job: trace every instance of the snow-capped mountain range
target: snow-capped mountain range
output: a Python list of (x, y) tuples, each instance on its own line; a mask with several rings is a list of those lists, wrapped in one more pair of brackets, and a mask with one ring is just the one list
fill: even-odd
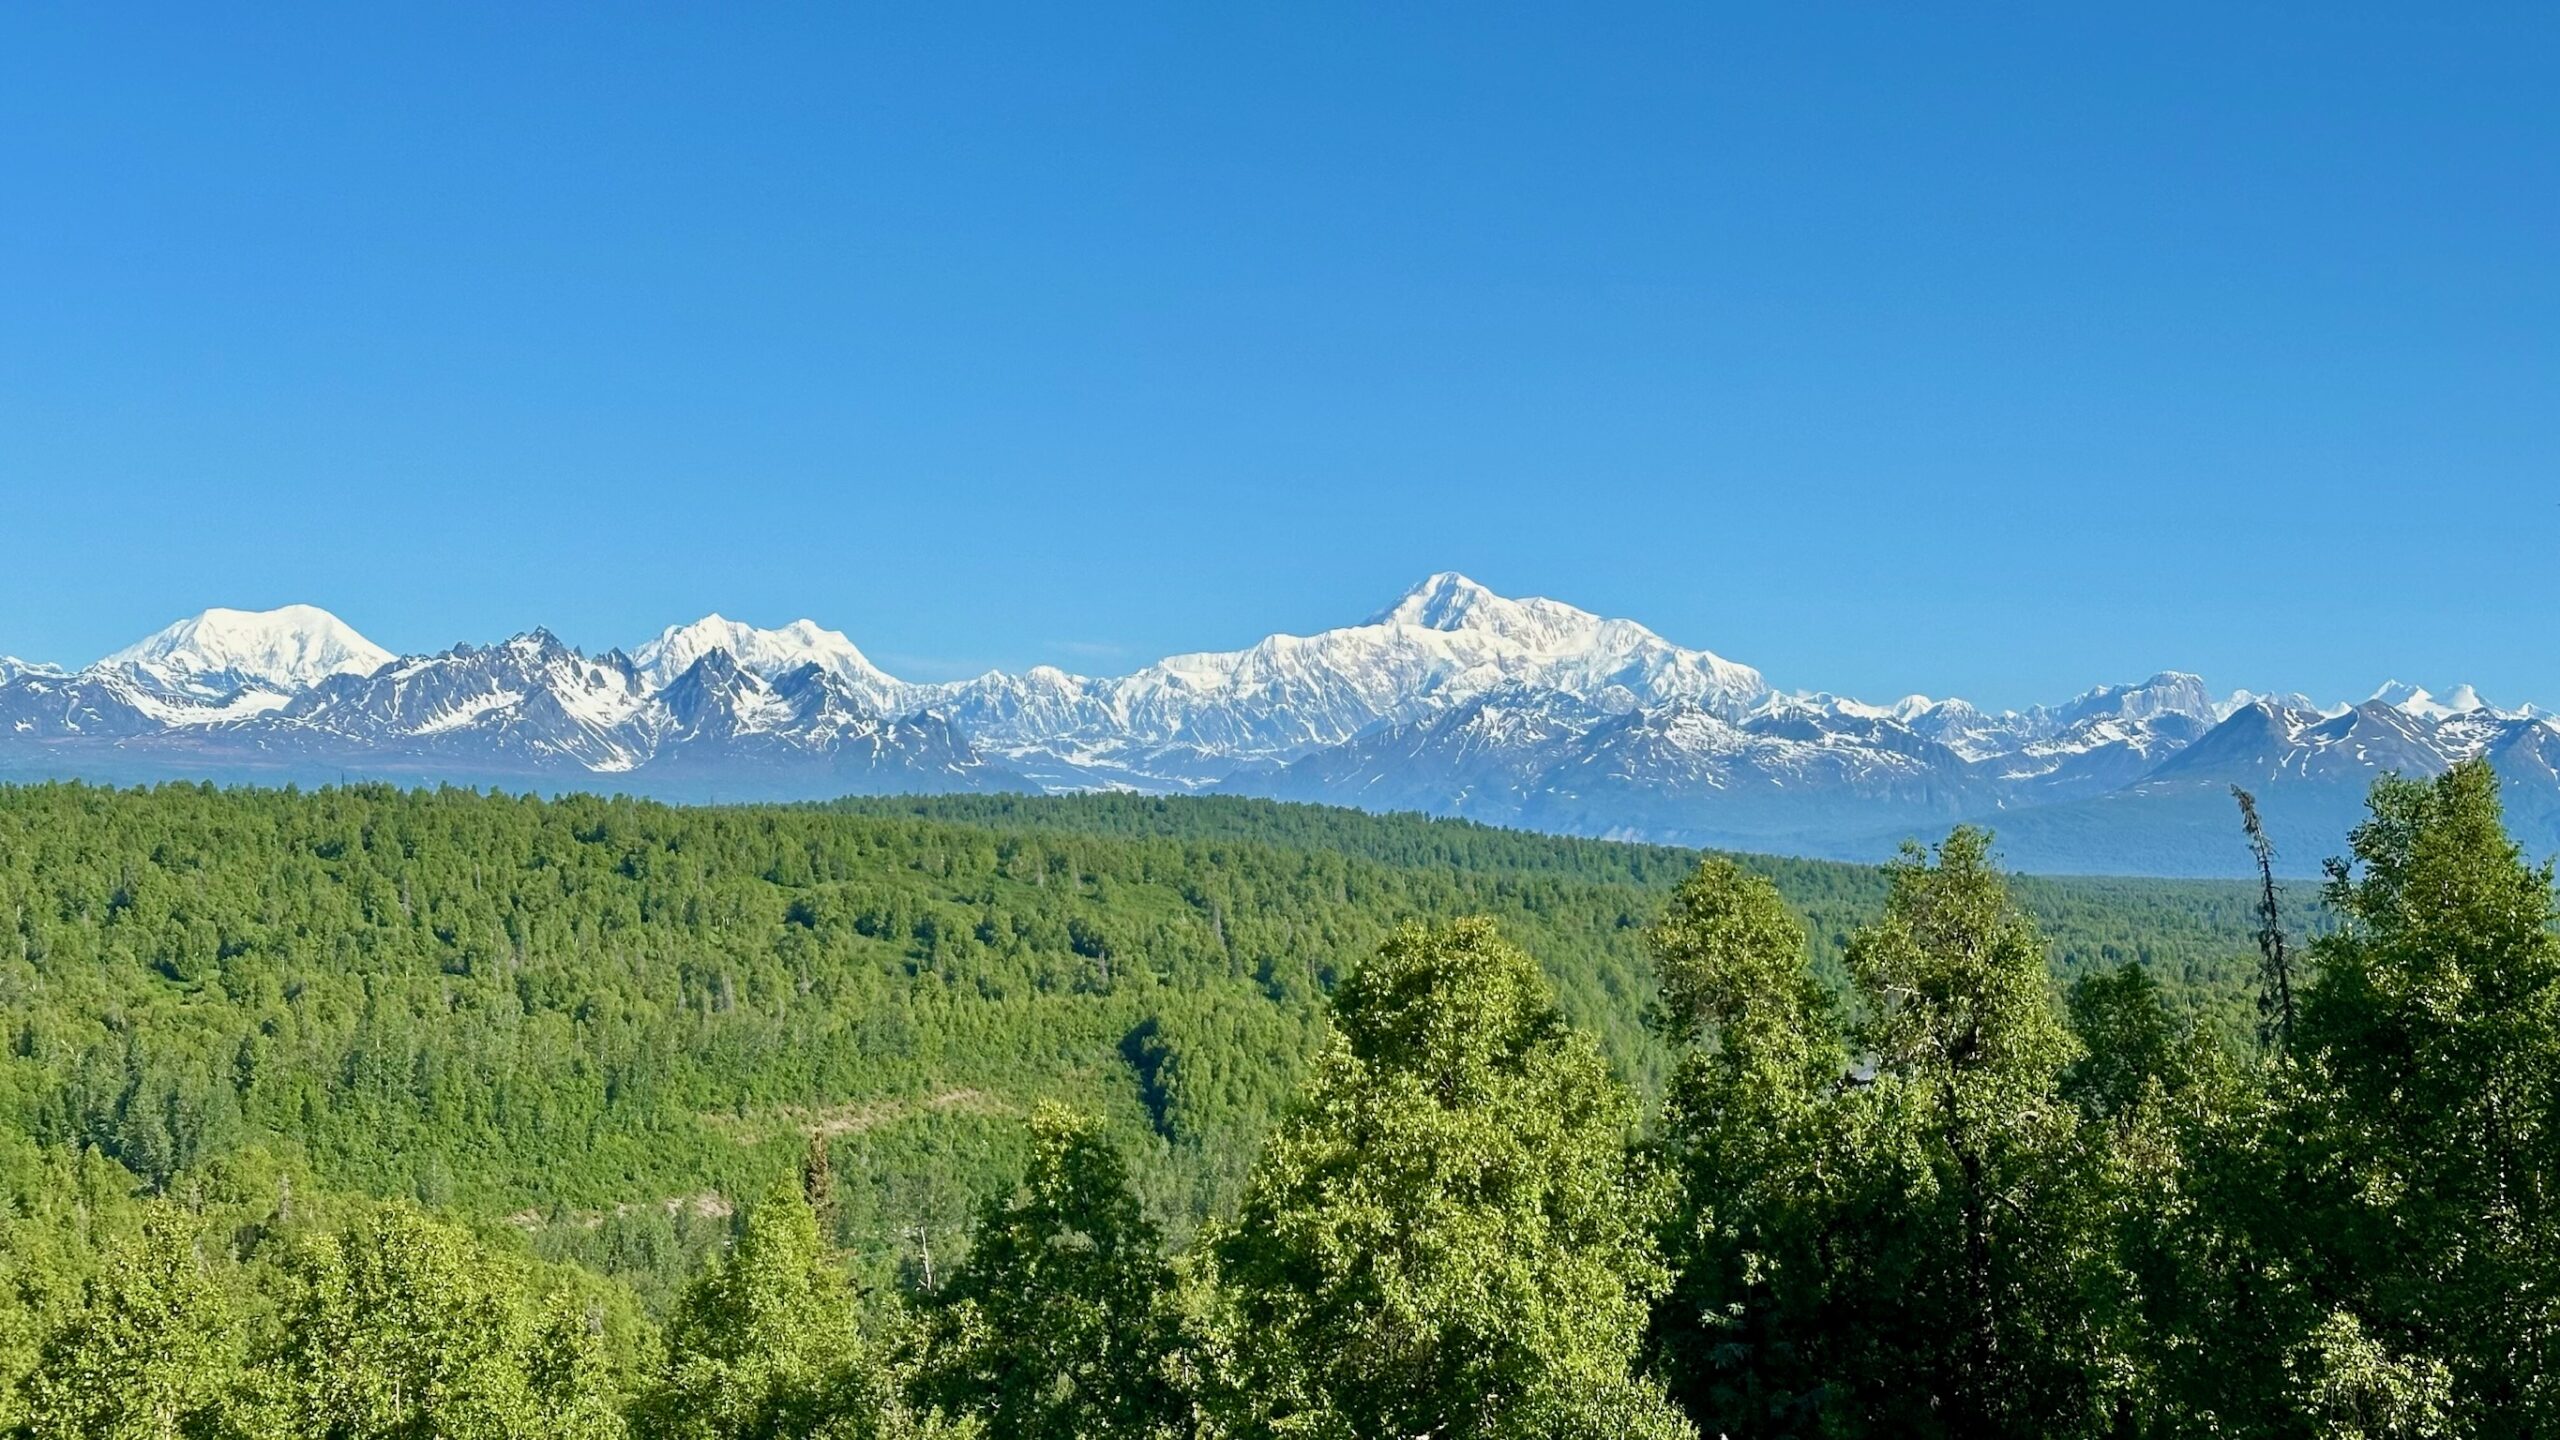
[(715, 615), (592, 657), (537, 628), (498, 644), (395, 657), (322, 609), (206, 610), (76, 672), (0, 657), (0, 778), (446, 781), (522, 788), (623, 790), (680, 799), (817, 798), (860, 792), (1121, 787), (1153, 791), (1215, 791), (1445, 814), (1562, 832), (1867, 859), (1963, 820), (1992, 824), (2013, 864), (2029, 868), (2129, 873), (2235, 873), (2244, 865), (2226, 792), (2235, 782), (2256, 789), (2293, 871), (2338, 848), (2374, 774), (2426, 773), (2485, 754), (2503, 775), (2518, 831), (2543, 852), (2560, 840), (2560, 724), (2531, 706), (2501, 710), (2461, 685), (2440, 696), (2393, 681), (2359, 704), (2320, 707), (2301, 695), (2213, 694), (2192, 674), (2099, 686), (2061, 704), (1998, 713), (1917, 695), (1884, 704), (1772, 687), (1752, 668), (1550, 599), (1507, 599), (1457, 574), (1439, 574), (1361, 623), (1306, 636), (1273, 635), (1244, 650), (1177, 655), (1119, 677), (1085, 677), (1046, 667), (935, 685), (904, 682), (876, 667), (849, 638), (805, 619), (767, 630)]

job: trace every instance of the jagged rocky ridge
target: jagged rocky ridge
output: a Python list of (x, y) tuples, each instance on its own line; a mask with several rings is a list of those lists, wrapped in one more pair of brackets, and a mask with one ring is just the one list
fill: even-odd
[(878, 669), (848, 637), (806, 621), (767, 631), (716, 616), (592, 657), (538, 628), (502, 643), (395, 658), (317, 608), (204, 612), (75, 673), (0, 658), (0, 775), (295, 781), (377, 778), (555, 789), (619, 789), (681, 799), (818, 798), (860, 792), (1093, 788), (1223, 792), (1455, 815), (1536, 829), (1864, 859), (1966, 819), (1994, 825), (2013, 864), (2039, 869), (2171, 874), (2238, 872), (2228, 786), (2258, 789), (2293, 872), (2338, 848), (2375, 773), (2431, 774), (2466, 756), (2486, 755), (2505, 778), (2519, 831), (2547, 851), (2560, 839), (2560, 727), (2534, 709), (2499, 710), (2462, 686), (2442, 698), (2393, 682), (2359, 705), (2321, 708), (2301, 696), (2213, 695), (2190, 674), (2099, 687), (2060, 705), (1997, 713), (1917, 696), (1880, 706), (1826, 694), (1777, 692), (1753, 669), (1551, 600), (1509, 598), (1443, 573), (1364, 622), (1310, 636), (1272, 636), (1245, 650), (1174, 656), (1122, 677), (1082, 677), (1045, 667), (945, 684), (906, 683)]

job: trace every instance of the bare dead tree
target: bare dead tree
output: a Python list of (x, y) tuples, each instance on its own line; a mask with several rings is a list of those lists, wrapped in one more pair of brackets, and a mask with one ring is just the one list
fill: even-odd
[(933, 1293), (938, 1287), (935, 1265), (930, 1245), (929, 1227), (922, 1222), (910, 1227), (908, 1233), (917, 1241), (920, 1265), (920, 1289), (927, 1293)]
[(2272, 873), (2273, 848), (2263, 829), (2253, 794), (2235, 784), (2231, 790), (2240, 810), (2244, 831), (2261, 876), (2261, 894), (2258, 906), (2260, 924), (2257, 937), (2262, 956), (2259, 1001), (2260, 1018), (2259, 1037), (2262, 1046), (2278, 1047), (2290, 1044), (2295, 1016), (2291, 963), (2281, 916), (2278, 889)]

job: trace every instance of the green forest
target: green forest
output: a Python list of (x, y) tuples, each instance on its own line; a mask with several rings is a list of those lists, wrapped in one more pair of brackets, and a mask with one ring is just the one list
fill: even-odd
[(2510, 843), (2484, 766), (2383, 784), (2354, 836), (2275, 838), (2342, 850), (2319, 892), (2268, 897), (2255, 885), (2005, 876), (1994, 836), (1962, 829), (1881, 869), (1539, 837), (1455, 822), (1223, 799), (954, 797), (728, 809), (433, 790), (0, 789), (0, 1434), (52, 1437), (732, 1437), (2423, 1436), (2560, 1434), (2560, 967), (2551, 878)]

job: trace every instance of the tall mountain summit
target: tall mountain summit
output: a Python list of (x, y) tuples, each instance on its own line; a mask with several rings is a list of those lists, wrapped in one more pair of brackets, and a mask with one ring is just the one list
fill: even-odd
[(173, 693), (215, 698), (252, 686), (283, 694), (307, 688), (335, 674), (367, 674), (395, 658), (327, 611), (307, 604), (260, 611), (213, 608), (175, 623), (102, 659), (98, 667), (119, 669)]
[(929, 685), (889, 676), (846, 635), (803, 618), (769, 630), (716, 614), (592, 656), (539, 628), (494, 644), (394, 657), (318, 607), (203, 611), (75, 672), (0, 660), (0, 776), (320, 781), (364, 777), (550, 789), (599, 788), (690, 799), (815, 798), (858, 792), (1119, 787), (1158, 792), (1216, 791), (1434, 813), (1574, 833), (1865, 859), (1963, 820), (1994, 826), (2012, 862), (2029, 868), (2132, 873), (2236, 873), (2247, 864), (2228, 809), (2229, 785), (2257, 788), (2291, 870), (2307, 871), (2340, 842), (2372, 777), (2386, 769), (2424, 774), (2481, 754), (2506, 776), (2521, 832), (2546, 851), (2560, 843), (2560, 726), (2536, 708), (2497, 709), (2464, 685), (2436, 693), (2394, 680), (2353, 706), (2241, 690), (2219, 700), (2198, 676), (2171, 671), (2014, 712), (1918, 695), (1874, 704), (1818, 690), (1778, 691), (1754, 668), (1549, 598), (1511, 598), (1444, 571), (1354, 625), (1166, 658), (1119, 676), (1083, 676), (1048, 667)]

